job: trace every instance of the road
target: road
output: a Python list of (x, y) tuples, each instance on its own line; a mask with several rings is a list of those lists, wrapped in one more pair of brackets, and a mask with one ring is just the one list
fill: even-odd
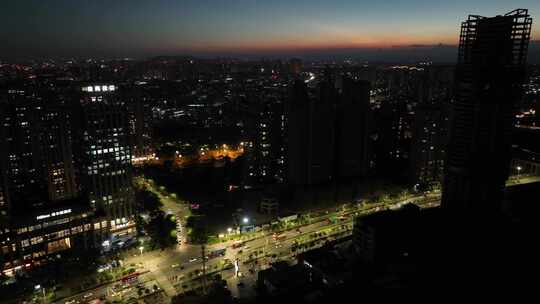
[[(72, 304), (79, 303), (90, 303), (98, 299), (102, 299), (106, 298), (110, 300), (132, 299), (136, 299), (144, 295), (148, 295), (152, 293), (162, 291), (158, 288), (157, 290), (155, 287), (159, 286), (150, 272), (145, 272), (128, 281), (119, 280), (113, 283), (107, 284), (93, 289), (54, 303), (68, 303)], [(141, 290), (139, 296), (139, 289)]]
[[(206, 246), (206, 253), (219, 249), (226, 249), (225, 256), (207, 259), (206, 266), (206, 273), (211, 274), (220, 273), (227, 282), (233, 295), (239, 297), (248, 296), (252, 294), (258, 270), (268, 267), (271, 262), (284, 259), (290, 259), (295, 253), (290, 250), (300, 244), (309, 244), (304, 250), (320, 246), (326, 241), (344, 237), (352, 233), (352, 224), (354, 217), (369, 214), (387, 209), (396, 209), (407, 203), (413, 202), (424, 208), (428, 208), (438, 206), (440, 202), (440, 193), (436, 191), (425, 195), (411, 196), (390, 202), (374, 204), (359, 204), (327, 212), (320, 216), (312, 218), (308, 224), (297, 226), (292, 226), (279, 233), (281, 240), (276, 240), (272, 232), (261, 233), (246, 241), (238, 248), (233, 248), (233, 241)], [(155, 282), (169, 297), (202, 285), (202, 268), (201, 247), (185, 244), (169, 250), (145, 252), (125, 258), (124, 264), (137, 264), (139, 272), (146, 271), (139, 279), (140, 282)], [(110, 283), (94, 290), (91, 298), (106, 296), (113, 288), (116, 283)], [(540, 177), (521, 176), (519, 180), (513, 179), (509, 181), (509, 185), (528, 183), (540, 181)], [(185, 212), (172, 200), (163, 197), (164, 208), (178, 213)], [(224, 267), (229, 262), (233, 263), (235, 259), (239, 261), (239, 270), (242, 276), (236, 276), (234, 269)], [(86, 293), (82, 293), (66, 300), (81, 299)], [(342, 218), (337, 223), (329, 220), (336, 217)], [(238, 282), (243, 282), (245, 286), (238, 286)]]
[[(268, 267), (269, 263), (280, 259), (289, 258), (291, 254), (291, 248), (296, 240), (309, 238), (309, 235), (334, 228), (343, 226), (348, 234), (352, 229), (352, 218), (359, 214), (366, 214), (379, 211), (385, 208), (397, 206), (407, 201), (425, 200), (425, 197), (416, 197), (386, 205), (382, 204), (371, 206), (361, 206), (347, 210), (341, 210), (337, 213), (348, 220), (336, 224), (330, 223), (328, 219), (336, 214), (330, 213), (323, 216), (312, 219), (312, 223), (299, 227), (294, 227), (279, 234), (284, 238), (279, 241), (275, 240), (272, 233), (268, 233), (262, 236), (246, 241), (242, 247), (233, 249), (233, 241), (207, 246), (207, 252), (219, 249), (226, 248), (225, 256), (207, 260), (207, 272), (221, 272), (223, 277), (228, 279), (229, 287), (235, 296), (246, 296), (253, 291), (251, 287), (256, 280), (256, 272), (250, 273), (249, 269), (259, 270)], [(200, 246), (184, 245), (170, 250), (148, 252), (131, 256), (125, 259), (124, 263), (137, 265), (139, 271), (148, 271), (138, 279), (143, 282), (154, 281), (169, 296), (200, 285), (200, 276), (202, 268), (201, 250)], [(118, 283), (110, 283), (89, 292), (83, 293), (58, 303), (64, 303), (69, 300), (75, 299), (84, 303), (96, 298), (103, 297), (113, 298), (111, 292)], [(243, 274), (237, 278), (233, 269), (224, 270), (223, 266), (226, 260), (232, 261), (239, 259), (239, 271)], [(243, 282), (245, 287), (237, 286), (238, 282)], [(84, 296), (89, 293), (93, 294), (85, 299)], [(123, 299), (130, 298), (127, 294)], [(258, 261), (256, 265), (254, 260)]]

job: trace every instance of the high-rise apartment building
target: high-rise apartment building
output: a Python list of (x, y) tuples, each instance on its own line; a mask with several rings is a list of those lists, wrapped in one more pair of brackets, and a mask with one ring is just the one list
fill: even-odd
[(375, 122), (374, 158), (375, 166), (378, 173), (386, 177), (400, 181), (405, 181), (408, 170), (410, 147), (412, 134), (411, 129), (411, 125), (412, 117), (410, 107), (410, 99), (405, 97), (389, 96), (383, 100), (379, 108), (375, 110)]
[(290, 99), (287, 106), (287, 154), (288, 172), (287, 177), (288, 183), (295, 185), (309, 185), (332, 181), (334, 169), (335, 103), (337, 96), (336, 90), (330, 82), (320, 83), (318, 98), (309, 98), (306, 85), (298, 79), (292, 86)]
[(152, 142), (152, 111), (149, 97), (142, 86), (133, 86), (126, 88), (127, 92), (122, 94), (122, 98), (125, 100), (129, 116), (128, 115), (129, 127), (130, 141), (134, 158), (147, 157), (154, 153)]
[(411, 176), (411, 184), (419, 186), (428, 186), (440, 183), (443, 175), (443, 168), (447, 134), (446, 113), (444, 105), (440, 104), (425, 104), (417, 106), (415, 113), (412, 129), (412, 139), (410, 156)]
[(86, 248), (91, 243), (91, 234), (93, 227), (90, 222), (92, 211), (79, 197), (75, 182), (73, 161), (71, 151), (71, 138), (69, 130), (69, 114), (56, 94), (39, 90), (13, 89), (2, 95), (0, 105), (0, 161), (1, 165), (0, 224), (0, 270), (6, 274), (12, 274), (19, 270), (31, 268), (44, 262), (46, 257), (61, 257), (63, 251), (75, 248)]
[(356, 80), (343, 76), (338, 76), (338, 82), (328, 69), (310, 97), (306, 84), (298, 80), (292, 85), (291, 93), (286, 112), (287, 126), (286, 131), (287, 152), (288, 184), (309, 185), (329, 182), (337, 179), (346, 180), (362, 177), (366, 175), (370, 166), (371, 157), (370, 130), (370, 85), (368, 81)]
[(251, 167), (249, 176), (262, 183), (281, 183), (285, 182), (286, 175), (285, 159), (286, 161), (285, 130), (286, 126), (285, 107), (283, 102), (273, 97), (264, 99), (258, 108), (258, 116), (256, 128), (256, 132), (253, 143), (252, 169)]
[(43, 108), (41, 115), (41, 155), (44, 159), (45, 166), (44, 171), (46, 174), (49, 199), (54, 201), (65, 199), (70, 199), (79, 195), (75, 183), (75, 173), (72, 155), (71, 137), (70, 116), (65, 105), (59, 104), (50, 104)]
[(345, 179), (365, 176), (368, 170), (370, 160), (369, 156), (370, 146), (369, 138), (370, 114), (370, 83), (367, 81), (344, 78), (343, 80), (341, 93), (336, 104), (336, 116), (335, 120), (336, 124), (336, 177)]

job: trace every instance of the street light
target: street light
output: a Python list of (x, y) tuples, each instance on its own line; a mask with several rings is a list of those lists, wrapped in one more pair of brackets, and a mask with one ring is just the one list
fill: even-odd
[(517, 166), (516, 170), (517, 168), (517, 178), (519, 182), (520, 171), (522, 170), (522, 167), (521, 166)]
[(243, 223), (245, 224), (249, 223), (249, 218), (248, 217), (244, 217), (243, 219)]
[(232, 232), (232, 228), (230, 226), (228, 229), (227, 227), (227, 232), (230, 233)]
[(142, 246), (139, 247), (140, 253), (141, 256), (143, 253), (144, 247)]

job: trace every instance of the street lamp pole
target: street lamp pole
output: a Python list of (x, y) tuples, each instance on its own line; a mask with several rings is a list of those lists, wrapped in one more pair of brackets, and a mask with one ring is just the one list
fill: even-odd
[(520, 170), (521, 172), (522, 168), (521, 166), (517, 166), (516, 170), (517, 168), (517, 180), (519, 183), (520, 174)]

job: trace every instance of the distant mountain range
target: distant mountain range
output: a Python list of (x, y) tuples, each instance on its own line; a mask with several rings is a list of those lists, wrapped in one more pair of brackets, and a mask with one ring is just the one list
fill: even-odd
[[(341, 60), (346, 59), (363, 60), (372, 62), (405, 63), (412, 63), (422, 61), (432, 61), (436, 63), (447, 63), (452, 64), (456, 62), (457, 58), (457, 45), (439, 44), (414, 44), (407, 46), (395, 46), (388, 48), (340, 48), (296, 50), (265, 52), (249, 53), (230, 53), (226, 54), (220, 53), (204, 53), (194, 54), (195, 56), (200, 57), (233, 56), (239, 58), (253, 59), (258, 58), (283, 58), (298, 57), (307, 60)], [(540, 64), (540, 40), (530, 41), (528, 57), (529, 64)]]

